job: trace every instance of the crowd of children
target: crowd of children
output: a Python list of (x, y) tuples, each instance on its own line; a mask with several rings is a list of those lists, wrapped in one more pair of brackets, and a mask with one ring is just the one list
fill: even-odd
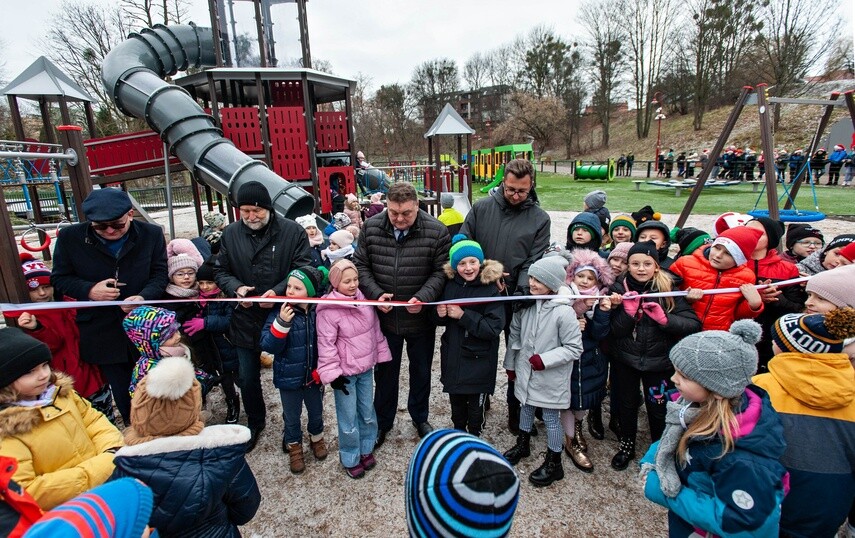
[[(425, 437), (408, 471), (407, 517), (412, 528), (444, 525), (425, 518), (420, 496), (409, 498), (409, 489), (428, 487), (420, 480), (434, 454), (419, 455), (422, 447), (452, 443), (470, 444), (474, 455), (500, 462), (499, 474), (531, 455), (536, 415), (545, 425), (547, 450), (542, 464), (527, 477), (533, 486), (544, 487), (564, 478), (563, 453), (584, 473), (595, 471), (583, 425), (595, 440), (604, 439), (603, 402), (608, 398), (609, 427), (620, 441), (610, 467), (623, 471), (636, 459), (639, 407), (644, 404), (652, 443), (642, 461), (645, 496), (668, 509), (669, 535), (832, 536), (855, 505), (855, 369), (855, 295), (850, 291), (855, 271), (855, 234), (842, 234), (828, 241), (817, 227), (728, 214), (717, 219), (711, 234), (695, 228), (669, 229), (649, 205), (629, 215), (610, 216), (605, 191), (594, 191), (571, 222), (563, 245), (555, 243), (528, 270), (530, 295), (539, 300), (521, 302), (513, 309), (502, 365), (522, 405), (516, 442), (502, 455), (473, 441), (484, 432), (489, 397), (495, 389), (506, 310), (500, 301), (503, 264), (486, 258), (480, 244), (461, 234), (452, 238), (441, 304), (429, 307), (429, 320), (441, 328), (440, 381), (448, 399), (452, 427), (471, 436), (439, 432)], [(79, 359), (73, 308), (4, 313), (21, 329), (3, 329), (0, 341), (0, 455), (17, 459), (14, 478), (46, 511), (112, 478), (137, 477), (151, 488), (155, 501), (149, 524), (163, 533), (228, 534), (255, 514), (261, 495), (243, 455), (249, 432), (238, 423), (237, 362), (226, 332), (234, 303), (223, 302), (211, 265), (188, 239), (169, 242), (166, 298), (184, 301), (140, 306), (128, 312), (122, 327), (140, 355), (131, 380), (131, 421), (123, 436), (115, 427), (108, 389), (97, 371)], [(273, 355), (273, 383), (280, 393), (284, 426), (282, 447), (296, 476), (306, 469), (302, 415), (305, 406), (310, 452), (317, 461), (329, 456), (322, 410), (326, 385), (334, 392), (339, 460), (348, 478), (360, 479), (377, 465), (378, 426), (374, 405), (374, 366), (392, 359), (374, 307), (363, 305), (358, 272), (350, 257), (358, 246), (359, 224), (365, 216), (354, 197), (322, 234), (315, 214), (296, 219), (308, 236), (314, 262), (287, 274), (287, 301), (272, 309), (261, 334), (260, 348)], [(33, 303), (55, 300), (45, 265), (22, 254), (22, 267)], [(205, 427), (205, 396), (220, 385), (227, 408), (224, 425)], [(206, 239), (212, 243), (219, 238), (213, 218)], [(519, 484), (515, 481), (507, 502), (515, 508)], [(69, 450), (43, 450), (46, 443), (71, 445)]]

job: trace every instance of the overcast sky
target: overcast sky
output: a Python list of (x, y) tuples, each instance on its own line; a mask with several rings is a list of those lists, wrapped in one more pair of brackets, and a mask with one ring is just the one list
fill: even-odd
[[(539, 0), (532, 2), (517, 0), (310, 0), (307, 7), (312, 58), (330, 61), (336, 75), (352, 77), (360, 72), (370, 77), (374, 89), (383, 84), (409, 81), (414, 67), (424, 61), (440, 57), (449, 57), (456, 60), (461, 71), (466, 59), (477, 50), (483, 52), (509, 42), (516, 36), (540, 24), (550, 26), (561, 36), (575, 40), (579, 38), (579, 28), (574, 21), (579, 0)], [(40, 38), (46, 30), (50, 17), (60, 6), (62, 0), (4, 0), (4, 30), (0, 37), (5, 45), (0, 56), (5, 63), (5, 79), (10, 81), (44, 52), (45, 47)], [(272, 6), (277, 56), (281, 59), (300, 57), (296, 4), (287, 3)], [(239, 32), (246, 31), (256, 35), (252, 2), (235, 1), (235, 9)], [(210, 26), (206, 0), (193, 0), (190, 19), (201, 26)]]

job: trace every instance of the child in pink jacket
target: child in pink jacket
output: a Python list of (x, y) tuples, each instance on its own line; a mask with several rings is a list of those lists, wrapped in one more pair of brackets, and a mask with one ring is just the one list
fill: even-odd
[[(349, 304), (320, 303), (317, 308), (318, 372), (321, 382), (330, 385), (334, 390), (338, 428), (340, 460), (350, 478), (359, 479), (377, 463), (373, 451), (378, 432), (377, 420), (373, 402), (373, 368), (377, 363), (391, 361), (391, 355), (387, 342), (381, 331), (377, 315), (374, 307)], [(333, 288), (324, 298), (345, 301), (366, 299), (359, 289), (358, 273), (354, 264), (346, 259), (340, 259), (333, 264), (329, 273), (329, 281)]]

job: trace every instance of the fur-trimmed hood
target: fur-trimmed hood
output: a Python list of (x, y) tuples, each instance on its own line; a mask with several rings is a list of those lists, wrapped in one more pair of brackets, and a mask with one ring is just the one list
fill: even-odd
[[(4, 401), (0, 401), (0, 438), (24, 434), (33, 430), (43, 419), (40, 407), (25, 407), (17, 405), (7, 397)], [(53, 401), (62, 396), (67, 396), (73, 389), (73, 379), (60, 372), (54, 372), (55, 379), (54, 383), (58, 388)]]
[[(504, 269), (503, 265), (499, 262), (495, 260), (485, 259), (481, 266), (481, 270), (479, 276), (480, 282), (485, 285), (489, 284), (493, 284), (499, 281), (502, 277)], [(447, 278), (450, 280), (454, 279), (457, 275), (456, 269), (451, 266), (450, 262), (446, 262), (443, 268)]]
[(246, 426), (224, 424), (205, 427), (199, 434), (190, 436), (173, 436), (163, 437), (135, 445), (126, 445), (116, 452), (116, 457), (126, 456), (128, 457), (161, 454), (199, 449), (209, 449), (247, 443), (250, 438), (250, 431)]
[(595, 251), (584, 249), (575, 249), (572, 254), (572, 259), (566, 269), (566, 282), (569, 284), (573, 282), (576, 271), (584, 267), (592, 267), (597, 274), (598, 288), (607, 288), (613, 284), (614, 280), (614, 276), (607, 261)]

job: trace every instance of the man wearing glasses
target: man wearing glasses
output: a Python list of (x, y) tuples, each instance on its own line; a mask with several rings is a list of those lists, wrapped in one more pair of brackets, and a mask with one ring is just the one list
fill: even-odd
[[(516, 293), (523, 295), (528, 295), (528, 268), (543, 255), (550, 242), (550, 216), (538, 205), (534, 182), (534, 169), (532, 163), (525, 159), (516, 159), (507, 163), (503, 183), (490, 191), (489, 196), (476, 202), (468, 214), (460, 231), (481, 245), (486, 258), (500, 261), (505, 267), (505, 292), (509, 295)], [(509, 380), (507, 395), (509, 412), (508, 427), (514, 434), (518, 430), (520, 405), (514, 394), (514, 382)], [(506, 337), (512, 316), (510, 303), (506, 303)]]
[(126, 425), (130, 425), (130, 397), (128, 392), (132, 370), (138, 355), (122, 328), (122, 321), (125, 314), (135, 307), (134, 302), (161, 298), (168, 281), (166, 248), (163, 230), (159, 226), (134, 220), (130, 198), (125, 192), (114, 188), (103, 188), (92, 191), (82, 205), (86, 221), (67, 227), (57, 236), (51, 281), (59, 297), (68, 297), (78, 301), (127, 301), (129, 305), (78, 309), (76, 319), (80, 332), (80, 354), (83, 361), (97, 365), (110, 385), (114, 400)]

